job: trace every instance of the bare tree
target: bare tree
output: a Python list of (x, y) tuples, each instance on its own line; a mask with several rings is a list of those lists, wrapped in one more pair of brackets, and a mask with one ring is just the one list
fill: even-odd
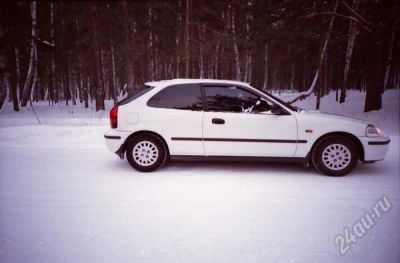
[[(2, 72), (1, 74), (0, 72), (0, 109), (2, 108), (3, 104), (5, 101), (7, 97), (9, 82), (8, 77), (6, 73)], [(3, 56), (4, 55), (0, 55), (2, 58)], [(1, 57), (0, 59), (2, 59)]]
[[(179, 78), (180, 76), (180, 66), (181, 60), (180, 49), (181, 45), (180, 42), (181, 37), (180, 30), (178, 30), (178, 31), (175, 38), (176, 48), (176, 77)], [(178, 0), (178, 10), (177, 19), (178, 29), (182, 28), (182, 11), (181, 13), (182, 6), (182, 0)], [(186, 25), (185, 28), (186, 30)], [(186, 38), (186, 33), (185, 36)]]
[(251, 9), (253, 4), (252, 0), (249, 0), (247, 3), (246, 25), (246, 44), (247, 42), (246, 55), (245, 74), (244, 80), (249, 83), (251, 82), (252, 78), (252, 53), (250, 47), (249, 48), (250, 42), (250, 23), (252, 19)]
[(135, 21), (131, 21), (129, 18), (131, 17), (128, 8), (128, 4), (126, 0), (121, 2), (124, 13), (125, 18), (123, 22), (124, 34), (125, 39), (123, 47), (124, 47), (125, 55), (123, 58), (123, 62), (126, 67), (125, 76), (124, 74), (123, 80), (124, 84), (123, 85), (122, 91), (125, 92), (133, 89), (135, 74), (134, 76), (133, 57), (133, 49), (131, 48), (133, 43), (133, 38), (134, 30), (131, 29), (135, 27)]
[(268, 43), (265, 43), (264, 48), (264, 78), (263, 87), (263, 91), (267, 91), (268, 89), (269, 70), (268, 68), (269, 66), (269, 52)]
[[(8, 78), (8, 74), (9, 75), (6, 71), (7, 58), (6, 54), (7, 53), (2, 50), (0, 50), (0, 109), (2, 108), (3, 104), (7, 97), (8, 93), (8, 87), (10, 86)], [(0, 39), (3, 38), (4, 32), (3, 26), (1, 24), (0, 26)]]
[[(346, 53), (345, 59), (345, 63), (343, 79), (341, 87), (341, 90), (339, 102), (342, 103), (345, 101), (346, 95), (346, 91), (348, 83), (348, 76), (351, 63), (351, 60), (354, 47), (355, 40), (358, 33), (358, 29), (357, 25), (354, 21), (350, 20), (349, 19), (349, 24), (348, 35)], [(359, 0), (353, 0), (353, 3), (352, 8), (354, 12), (358, 12), (359, 6)]]
[[(312, 82), (308, 90), (304, 92), (300, 92), (296, 97), (288, 102), (289, 104), (293, 104), (295, 102), (300, 99), (302, 99), (310, 95), (311, 95), (315, 88), (321, 69), (322, 63), (324, 59), (327, 49), (328, 46), (331, 33), (335, 19), (336, 16), (332, 16), (330, 20), (330, 21), (328, 29), (327, 34), (323, 43), (322, 49), (320, 55), (318, 66)], [(337, 0), (334, 7), (335, 14), (339, 3), (339, 1)]]
[(186, 4), (185, 23), (185, 77), (188, 78), (190, 69), (189, 70), (190, 64), (190, 54), (189, 39), (190, 35), (189, 28), (190, 23), (191, 7), (191, 0), (186, 0)]
[(96, 82), (95, 82), (97, 86), (96, 89), (96, 111), (103, 110), (105, 110), (105, 106), (104, 102), (105, 98), (105, 94), (103, 78), (103, 60), (102, 49), (100, 46), (98, 32), (99, 31), (98, 26), (98, 21), (96, 4), (95, 3), (92, 5), (93, 15), (92, 20), (94, 36), (94, 54), (95, 60)]
[[(204, 44), (200, 44), (199, 51), (200, 52), (199, 57), (199, 64), (200, 74), (200, 78), (204, 78), (205, 76), (205, 66), (204, 49), (203, 45)], [(206, 39), (206, 35), (205, 24), (202, 24), (200, 28), (199, 27), (200, 41), (203, 43), (204, 43)]]
[(111, 85), (112, 91), (112, 97), (115, 103), (116, 101), (117, 103), (117, 90), (116, 77), (115, 60), (114, 51), (114, 47), (115, 46), (111, 45), (111, 56), (112, 74), (112, 82), (111, 80), (112, 87)]
[[(238, 40), (236, 35), (235, 22), (235, 12), (236, 11), (232, 10), (231, 23), (231, 27), (233, 38), (233, 42), (234, 52), (236, 67), (236, 80), (241, 80), (241, 76), (240, 57), (238, 44)], [(231, 5), (228, 5), (229, 10), (231, 10)]]
[(398, 16), (397, 18), (392, 26), (392, 28), (390, 44), (388, 57), (386, 63), (385, 75), (384, 82), (384, 89), (390, 88), (389, 86), (389, 82), (391, 71), (392, 62), (393, 58), (393, 52), (396, 40), (396, 35), (398, 32), (398, 26), (400, 22), (400, 18)]
[(15, 71), (16, 72), (11, 73), (12, 79), (12, 81), (10, 81), (15, 83), (11, 83), (12, 87), (12, 92), (11, 90), (12, 95), (13, 105), (14, 111), (19, 111), (18, 96), (18, 92), (20, 89), (20, 76), (21, 76), (20, 72), (20, 68), (19, 51), (17, 46), (15, 46), (13, 51), (14, 53), (15, 58), (13, 67)]
[(35, 61), (36, 44), (35, 40), (36, 34), (36, 25), (37, 21), (36, 14), (36, 9), (37, 5), (36, 1), (32, 1), (30, 7), (31, 5), (31, 16), (32, 26), (31, 33), (32, 31), (31, 48), (30, 53), (29, 66), (23, 90), (22, 96), (21, 107), (25, 107), (30, 98), (32, 87), (34, 81), (32, 81), (33, 77), (34, 77), (35, 67), (37, 67), (37, 61)]
[[(54, 47), (51, 51), (51, 81), (49, 91), (49, 98), (52, 104), (55, 98), (55, 93), (57, 89), (56, 86), (56, 74), (55, 55), (55, 50)], [(54, 4), (52, 0), (50, 3), (50, 25), (51, 29), (50, 34), (51, 43), (55, 46), (55, 38), (54, 19)]]
[(154, 40), (152, 27), (152, 23), (153, 11), (152, 7), (149, 7), (148, 12), (148, 17), (147, 24), (149, 29), (148, 38), (148, 61), (149, 59), (148, 68), (148, 76), (150, 80), (155, 80), (155, 71), (154, 56), (153, 52)]

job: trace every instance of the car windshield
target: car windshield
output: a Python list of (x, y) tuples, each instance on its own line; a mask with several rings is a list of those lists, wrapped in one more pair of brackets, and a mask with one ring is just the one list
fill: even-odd
[(144, 88), (137, 92), (129, 96), (129, 95), (125, 98), (120, 101), (119, 101), (114, 105), (119, 106), (129, 103), (143, 95), (155, 87), (153, 86), (144, 86)]
[(267, 92), (260, 90), (258, 90), (262, 93), (275, 100), (289, 109), (296, 112), (298, 111), (298, 108), (289, 104), (281, 99)]

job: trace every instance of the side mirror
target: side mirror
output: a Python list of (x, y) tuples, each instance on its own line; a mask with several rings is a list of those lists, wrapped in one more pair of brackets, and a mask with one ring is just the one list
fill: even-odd
[(273, 104), (271, 108), (271, 113), (277, 115), (286, 115), (287, 113), (281, 106), (277, 104)]
[(271, 107), (265, 100), (259, 99), (256, 103), (254, 107), (253, 112), (259, 112), (270, 111), (271, 109)]

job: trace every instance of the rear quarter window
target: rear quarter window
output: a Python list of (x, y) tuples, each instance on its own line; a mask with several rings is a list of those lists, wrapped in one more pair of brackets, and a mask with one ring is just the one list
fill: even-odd
[(129, 103), (142, 96), (154, 88), (153, 86), (145, 86), (145, 88), (129, 96), (128, 96), (120, 101), (119, 101), (114, 105), (119, 106), (124, 105)]
[(147, 105), (150, 107), (170, 109), (188, 110), (197, 111), (201, 111), (203, 108), (202, 96), (200, 86), (196, 84), (183, 84), (179, 85), (175, 85), (167, 87), (162, 90), (155, 95), (148, 101)]

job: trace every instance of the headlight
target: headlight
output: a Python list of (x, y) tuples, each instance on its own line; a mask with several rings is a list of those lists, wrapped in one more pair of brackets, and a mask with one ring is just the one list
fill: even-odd
[(365, 133), (367, 137), (377, 137), (382, 135), (383, 134), (382, 132), (377, 126), (369, 124), (366, 129), (366, 132)]

